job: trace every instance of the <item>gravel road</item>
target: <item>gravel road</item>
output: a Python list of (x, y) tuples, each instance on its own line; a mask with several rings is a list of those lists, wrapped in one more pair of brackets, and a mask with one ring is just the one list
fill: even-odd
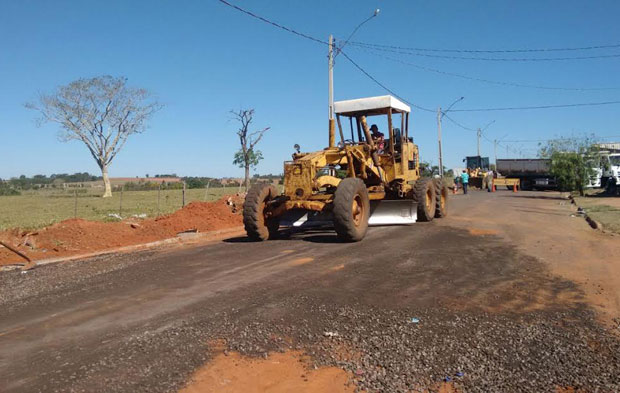
[[(360, 390), (388, 392), (431, 391), (446, 379), (464, 392), (548, 392), (561, 387), (603, 392), (620, 392), (620, 340), (613, 327), (601, 325), (581, 286), (551, 272), (547, 264), (500, 235), (475, 233), (457, 224), (468, 215), (468, 208), (495, 196), (473, 193), (474, 198), (455, 198), (455, 214), (441, 223), (424, 223), (409, 227), (373, 228), (361, 244), (339, 244), (331, 232), (311, 232), (263, 243), (250, 243), (240, 237), (196, 247), (100, 257), (95, 259), (41, 267), (24, 274), (16, 271), (0, 273), (0, 392), (99, 392), (173, 392), (186, 385), (193, 371), (211, 358), (210, 341), (225, 339), (227, 349), (261, 358), (271, 351), (304, 350), (316, 366), (335, 365), (348, 371)], [(544, 206), (551, 201), (526, 199), (532, 208)]]

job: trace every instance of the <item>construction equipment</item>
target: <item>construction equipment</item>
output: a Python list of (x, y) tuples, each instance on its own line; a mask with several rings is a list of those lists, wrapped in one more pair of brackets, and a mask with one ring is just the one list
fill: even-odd
[[(417, 221), (429, 221), (447, 215), (447, 203), (448, 189), (440, 179), (421, 178), (420, 173), (418, 149), (408, 131), (410, 107), (390, 95), (335, 102), (334, 106), (341, 143), (335, 146), (335, 127), (330, 127), (328, 148), (311, 153), (295, 152), (292, 160), (284, 163), (284, 194), (278, 194), (273, 186), (266, 184), (258, 184), (251, 188), (246, 197), (243, 214), (245, 228), (248, 236), (255, 240), (265, 240), (276, 237), (280, 226), (297, 227), (332, 225), (342, 241), (360, 241), (365, 235), (369, 225), (411, 224)], [(372, 135), (366, 119), (372, 116), (387, 116), (386, 138)], [(342, 119), (347, 120), (350, 130), (346, 135), (342, 125)], [(395, 121), (399, 121), (400, 127), (393, 127)]]
[(505, 186), (508, 190), (512, 190), (516, 192), (517, 188), (519, 188), (520, 182), (521, 181), (517, 178), (513, 178), (497, 177), (492, 180), (492, 184), (494, 188), (501, 186)]
[(463, 160), (466, 164), (467, 171), (469, 175), (469, 186), (477, 188), (483, 188), (483, 183), (489, 169), (489, 157), (473, 156), (468, 156)]

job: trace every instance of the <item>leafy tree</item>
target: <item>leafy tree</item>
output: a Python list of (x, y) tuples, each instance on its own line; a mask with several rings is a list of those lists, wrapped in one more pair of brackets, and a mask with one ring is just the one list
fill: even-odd
[(241, 148), (235, 153), (234, 157), (233, 164), (237, 165), (245, 170), (245, 189), (248, 190), (250, 185), (250, 168), (255, 168), (263, 157), (261, 150), (254, 149), (263, 136), (271, 127), (267, 127), (256, 131), (251, 132), (249, 128), (253, 120), (254, 109), (242, 109), (238, 111), (231, 111), (235, 119), (240, 122), (240, 128), (236, 131), (240, 141)]
[[(439, 176), (440, 174), (438, 165), (433, 165), (428, 162), (424, 161), (420, 163), (420, 165), (421, 173), (422, 177), (430, 177)], [(452, 176), (452, 170), (450, 170), (444, 166), (443, 168), (444, 176)]]
[(540, 147), (539, 154), (540, 158), (547, 158), (551, 159), (551, 163), (550, 172), (555, 179), (558, 189), (563, 192), (579, 191), (580, 195), (584, 195), (586, 187), (589, 182), (596, 174), (594, 170), (589, 164), (590, 159), (599, 154), (598, 150), (595, 146), (595, 139), (593, 135), (580, 137), (560, 138), (548, 141), (546, 145)]
[(127, 79), (122, 77), (102, 76), (88, 79), (79, 79), (59, 88), (51, 94), (41, 94), (36, 102), (27, 103), (26, 107), (40, 112), (39, 123), (50, 122), (58, 123), (61, 127), (60, 139), (65, 142), (75, 140), (83, 142), (101, 170), (105, 188), (104, 197), (110, 197), (112, 193), (108, 172), (109, 166), (131, 135), (145, 131), (147, 122), (162, 106), (152, 98), (147, 89), (127, 87)]
[(588, 182), (590, 168), (585, 165), (584, 158), (581, 154), (573, 152), (561, 152), (557, 151), (552, 153), (551, 158), (551, 173), (555, 178), (557, 186), (560, 191), (579, 191), (580, 195), (584, 195), (585, 187)]

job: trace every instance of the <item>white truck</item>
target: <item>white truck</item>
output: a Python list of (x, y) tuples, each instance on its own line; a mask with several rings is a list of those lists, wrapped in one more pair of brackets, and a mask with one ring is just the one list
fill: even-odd
[(602, 153), (601, 158), (601, 167), (602, 171), (601, 182), (601, 186), (605, 188), (613, 187), (620, 184), (620, 152), (616, 153)]

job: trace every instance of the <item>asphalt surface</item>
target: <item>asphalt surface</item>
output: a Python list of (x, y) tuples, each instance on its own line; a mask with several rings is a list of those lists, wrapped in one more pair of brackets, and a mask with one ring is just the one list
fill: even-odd
[[(309, 232), (274, 241), (253, 244), (240, 237), (197, 247), (101, 257), (89, 260), (41, 267), (24, 274), (19, 271), (0, 273), (0, 392), (75, 391), (104, 392), (174, 392), (187, 383), (192, 371), (210, 359), (209, 340), (225, 339), (230, 350), (261, 357), (270, 351), (297, 348), (309, 353), (316, 365), (335, 365), (349, 371), (359, 387), (367, 390), (392, 392), (434, 389), (440, 381), (449, 379), (466, 392), (553, 391), (558, 387), (607, 392), (620, 392), (620, 339), (600, 325), (577, 284), (551, 274), (544, 264), (495, 235), (472, 235), (469, 231), (450, 226), (450, 216), (442, 223), (422, 223), (407, 227), (372, 228), (362, 243), (340, 244), (331, 232)], [(489, 197), (481, 193), (468, 198), (454, 198), (452, 209), (463, 211)], [(342, 356), (342, 347), (357, 356)]]

